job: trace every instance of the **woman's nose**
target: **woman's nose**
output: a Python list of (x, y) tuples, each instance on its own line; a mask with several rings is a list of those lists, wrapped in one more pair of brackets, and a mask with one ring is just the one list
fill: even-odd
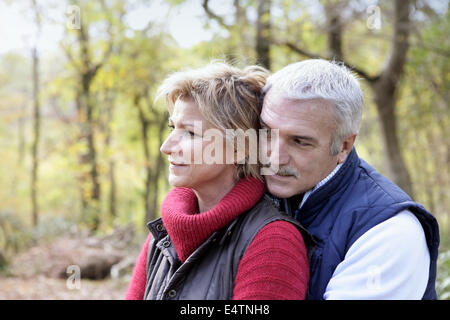
[(174, 145), (173, 132), (169, 134), (169, 135), (166, 139), (162, 144), (160, 148), (160, 150), (163, 154), (170, 155), (173, 151)]
[(168, 155), (175, 153), (181, 153), (180, 143), (181, 135), (175, 131), (177, 131), (178, 130), (173, 130), (162, 144), (160, 148), (160, 151), (165, 154)]
[(160, 148), (160, 152), (162, 152), (164, 154), (169, 155), (170, 153), (168, 146), (168, 137), (162, 144)]

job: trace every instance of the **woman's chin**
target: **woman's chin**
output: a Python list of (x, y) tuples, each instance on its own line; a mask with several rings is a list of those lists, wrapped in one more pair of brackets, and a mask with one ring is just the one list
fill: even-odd
[(170, 175), (168, 181), (169, 179), (169, 184), (174, 187), (189, 187), (189, 183), (188, 183), (187, 179), (186, 179), (182, 177), (174, 176)]

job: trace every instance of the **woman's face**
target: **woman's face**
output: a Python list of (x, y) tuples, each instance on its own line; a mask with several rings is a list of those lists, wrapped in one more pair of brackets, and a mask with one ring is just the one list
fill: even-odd
[[(181, 187), (187, 187), (196, 190), (204, 188), (219, 188), (225, 184), (234, 180), (235, 170), (234, 164), (227, 164), (225, 160), (225, 156), (228, 149), (223, 134), (212, 126), (210, 122), (205, 119), (194, 100), (190, 99), (183, 100), (179, 99), (175, 103), (173, 111), (169, 119), (169, 125), (172, 131), (168, 137), (161, 146), (160, 151), (168, 156), (169, 164), (169, 182), (172, 186)], [(220, 138), (216, 135), (211, 139), (206, 137), (207, 134), (210, 138), (210, 132), (220, 134)], [(214, 159), (210, 159), (212, 155)]]

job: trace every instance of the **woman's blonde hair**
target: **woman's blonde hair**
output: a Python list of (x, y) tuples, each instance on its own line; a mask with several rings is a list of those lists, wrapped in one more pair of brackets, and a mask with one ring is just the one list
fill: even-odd
[[(249, 129), (258, 129), (261, 106), (259, 102), (260, 95), (269, 74), (267, 70), (259, 66), (251, 66), (241, 69), (222, 62), (213, 61), (206, 66), (198, 69), (189, 69), (174, 73), (167, 78), (157, 90), (156, 100), (164, 96), (168, 110), (172, 113), (175, 102), (179, 99), (193, 99), (198, 106), (201, 113), (211, 124), (224, 132), (228, 129), (241, 129), (245, 132)], [(238, 178), (250, 176), (261, 179), (258, 163), (250, 163), (246, 160), (244, 164), (236, 164)]]

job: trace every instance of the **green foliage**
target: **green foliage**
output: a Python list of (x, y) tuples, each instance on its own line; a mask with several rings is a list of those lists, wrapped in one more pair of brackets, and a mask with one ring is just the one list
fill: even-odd
[(33, 228), (31, 232), (32, 238), (35, 242), (44, 242), (49, 241), (57, 237), (62, 236), (67, 236), (68, 234), (77, 232), (79, 228), (77, 223), (73, 220), (69, 220), (68, 217), (61, 215), (52, 217), (46, 216), (42, 217), (42, 218), (38, 225)]
[(0, 258), (4, 265), (10, 259), (12, 255), (18, 252), (24, 248), (28, 243), (30, 239), (30, 233), (27, 227), (26, 227), (18, 216), (11, 212), (5, 211), (0, 211), (0, 253), (2, 257)]
[[(200, 67), (215, 58), (230, 61), (241, 67), (258, 61), (255, 46), (257, 1), (229, 1), (230, 12), (223, 16), (229, 25), (217, 31), (218, 21), (204, 13), (199, 19), (211, 27), (212, 41), (196, 43), (191, 49), (179, 48), (174, 38), (168, 33), (169, 27), (150, 22), (146, 30), (133, 30), (123, 22), (127, 12), (145, 2), (109, 1), (66, 1), (80, 6), (83, 26), (89, 37), (85, 48), (92, 60), (84, 61), (79, 40), (80, 31), (67, 29), (58, 49), (51, 53), (43, 51), (41, 55), (41, 85), (42, 125), (39, 153), (39, 174), (38, 179), (40, 222), (35, 228), (31, 227), (30, 185), (32, 128), (31, 65), (29, 52), (12, 52), (0, 55), (0, 144), (2, 152), (0, 159), (0, 250), (6, 247), (8, 257), (31, 239), (48, 239), (71, 231), (73, 225), (86, 227), (100, 217), (102, 233), (116, 224), (135, 223), (141, 233), (146, 232), (144, 222), (146, 168), (154, 170), (159, 156), (159, 123), (165, 119), (164, 101), (154, 102), (154, 95), (158, 86), (169, 73), (188, 67)], [(408, 58), (397, 99), (398, 134), (403, 155), (410, 173), (417, 200), (436, 215), (441, 225), (442, 253), (439, 258), (438, 289), (441, 298), (449, 299), (449, 287), (450, 211), (450, 139), (450, 95), (450, 39), (447, 35), (450, 25), (450, 14), (446, 12), (431, 12), (418, 7), (414, 13)], [(313, 2), (288, 0), (272, 1), (270, 58), (273, 71), (304, 58), (284, 45), (284, 41), (290, 41), (312, 52), (327, 56), (326, 1)], [(383, 68), (389, 50), (393, 27), (392, 15), (393, 2), (379, 0), (382, 21), (381, 30), (369, 30), (367, 26), (366, 1), (349, 1), (342, 15), (346, 20), (343, 32), (343, 53), (349, 62), (374, 75)], [(83, 158), (89, 151), (85, 136), (86, 116), (79, 108), (82, 70), (100, 64), (88, 90), (93, 104), (93, 122), (101, 195), (99, 202), (83, 211), (82, 195), (90, 192), (89, 176), (91, 168)], [(365, 97), (365, 108), (361, 129), (356, 143), (359, 155), (389, 177), (381, 135), (381, 126), (368, 83), (361, 81)], [(167, 168), (164, 168), (149, 193), (160, 202), (169, 188), (167, 181)], [(188, 0), (165, 0), (171, 6), (184, 11), (195, 2)], [(141, 113), (149, 123), (147, 141), (143, 141)], [(244, 15), (238, 20), (235, 6), (238, 2)], [(116, 215), (110, 210), (114, 190)], [(149, 150), (149, 161), (145, 153), (145, 144)], [(209, 1), (213, 12), (216, 1)], [(43, 19), (44, 26), (54, 23)]]
[(437, 271), (436, 288), (437, 294), (439, 299), (444, 300), (450, 300), (450, 250), (439, 254), (437, 266)]

